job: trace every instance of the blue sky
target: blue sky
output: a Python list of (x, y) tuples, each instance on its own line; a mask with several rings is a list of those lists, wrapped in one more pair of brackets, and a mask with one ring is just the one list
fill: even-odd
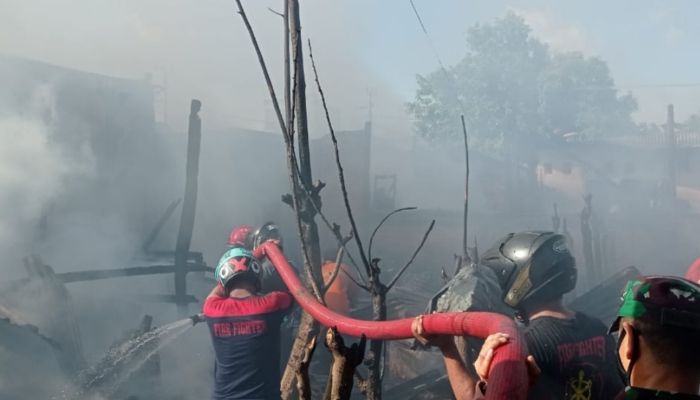
[[(260, 128), (269, 125), (270, 104), (251, 45), (232, 0), (31, 0), (0, 0), (0, 52), (98, 73), (140, 79), (149, 73), (159, 85), (167, 81), (168, 116), (179, 116), (172, 124), (185, 124), (182, 110), (189, 110), (189, 98), (199, 96), (205, 103), (203, 111), (211, 125)], [(662, 122), (666, 104), (674, 102), (679, 119), (700, 110), (700, 87), (643, 87), (638, 85), (700, 83), (700, 22), (700, 1), (602, 0), (577, 1), (557, 0), (468, 0), (414, 0), (441, 58), (448, 65), (456, 63), (464, 54), (467, 28), (477, 23), (487, 23), (511, 10), (524, 17), (533, 29), (533, 34), (560, 51), (577, 50), (606, 60), (619, 87), (633, 92), (640, 104), (637, 120)], [(301, 0), (303, 33), (312, 39), (319, 67), (339, 128), (357, 128), (367, 116), (368, 90), (373, 91), (375, 118), (385, 118), (383, 131), (405, 132), (411, 126), (403, 105), (414, 96), (416, 74), (426, 74), (439, 66), (407, 0)], [(267, 7), (279, 9), (283, 0), (249, 0), (244, 2), (269, 63), (273, 77), (278, 83), (281, 75), (281, 21)]]
[[(700, 2), (691, 0), (681, 1), (501, 1), (413, 0), (444, 63), (448, 65), (456, 63), (463, 55), (467, 28), (475, 24), (489, 22), (511, 10), (523, 16), (533, 29), (533, 33), (559, 51), (577, 50), (591, 56), (599, 56), (608, 62), (615, 80), (622, 90), (632, 90), (640, 99), (642, 112), (659, 105), (662, 113), (664, 100), (695, 99), (695, 104), (681, 104), (681, 113), (700, 110), (700, 86), (689, 88), (646, 88), (638, 85), (688, 83), (700, 83), (700, 22)], [(352, 7), (353, 19), (365, 19), (359, 40), (368, 45), (361, 55), (369, 69), (387, 81), (404, 97), (412, 96), (415, 86), (414, 74), (428, 72), (437, 68), (437, 62), (407, 0), (403, 1), (374, 1), (369, 10), (364, 7)]]

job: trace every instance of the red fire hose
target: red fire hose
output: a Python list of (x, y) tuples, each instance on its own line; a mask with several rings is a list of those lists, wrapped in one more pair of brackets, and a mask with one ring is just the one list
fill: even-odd
[[(464, 313), (440, 313), (425, 315), (423, 319), (424, 331), (429, 334), (460, 336), (470, 336), (484, 338), (491, 334), (499, 332), (507, 333), (510, 337), (510, 341), (495, 352), (489, 375), (489, 382), (486, 399), (511, 400), (523, 400), (527, 398), (528, 378), (525, 360), (527, 351), (523, 340), (517, 328), (511, 319), (499, 314), (484, 312), (466, 312)], [(315, 319), (327, 327), (336, 327), (340, 333), (358, 337), (364, 334), (368, 339), (383, 340), (391, 340), (412, 338), (411, 325), (413, 318), (387, 321), (368, 321), (355, 319), (333, 312), (318, 302), (315, 297), (308, 292), (277, 245), (271, 242), (267, 242), (256, 248), (254, 253), (257, 258), (267, 256), (299, 305)]]

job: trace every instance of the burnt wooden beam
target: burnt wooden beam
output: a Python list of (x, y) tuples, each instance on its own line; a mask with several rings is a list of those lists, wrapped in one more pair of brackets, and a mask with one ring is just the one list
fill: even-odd
[(56, 274), (56, 278), (65, 283), (82, 282), (123, 277), (152, 275), (163, 274), (167, 274), (179, 272), (189, 273), (190, 272), (213, 272), (215, 269), (202, 264), (192, 264), (188, 263), (180, 267), (173, 265), (164, 265), (142, 266), (112, 269), (79, 271), (73, 272), (60, 273)]
[(58, 360), (62, 368), (72, 373), (77, 373), (85, 367), (85, 360), (83, 356), (82, 342), (78, 322), (73, 309), (72, 300), (69, 293), (64, 284), (54, 272), (52, 267), (44, 263), (38, 255), (31, 255), (24, 258), (24, 263), (31, 276), (40, 282), (39, 290), (41, 294), (36, 294), (36, 298), (45, 306), (50, 305), (53, 311), (49, 313), (42, 310), (39, 316), (40, 323), (39, 328), (43, 334), (55, 340), (60, 345), (61, 355)]
[[(171, 250), (151, 250), (144, 253), (148, 256), (160, 257), (168, 259), (173, 259), (175, 256), (175, 251)], [(191, 251), (187, 253), (187, 261), (200, 264), (204, 264), (204, 260), (202, 252), (195, 252)]]
[(142, 251), (147, 252), (152, 244), (155, 240), (165, 224), (169, 219), (172, 215), (179, 204), (181, 203), (182, 199), (178, 198), (171, 203), (167, 208), (152, 230), (149, 234), (144, 242), (141, 247)]
[(175, 269), (174, 274), (175, 302), (181, 315), (186, 315), (188, 310), (188, 303), (186, 297), (186, 270), (187, 257), (190, 248), (195, 216), (198, 185), (198, 176), (201, 141), (201, 120), (198, 114), (201, 108), (200, 100), (192, 99), (189, 120), (186, 171), (185, 191), (175, 253)]
[[(183, 300), (181, 298), (175, 295), (163, 294), (144, 294), (137, 296), (140, 299), (149, 302), (176, 303)], [(191, 295), (185, 295), (184, 300), (188, 303), (199, 303), (199, 299)]]
[[(164, 274), (171, 274), (175, 272), (175, 265), (150, 265), (148, 266), (139, 266), (98, 270), (88, 270), (60, 273), (55, 274), (56, 279), (63, 283), (71, 283), (136, 276), (142, 276)], [(24, 278), (12, 281), (6, 282), (3, 289), (0, 293), (3, 295), (9, 295), (24, 287), (31, 282), (32, 279), (37, 278), (35, 273), (32, 278)], [(208, 266), (202, 262), (187, 262), (186, 272), (214, 272), (215, 268)]]

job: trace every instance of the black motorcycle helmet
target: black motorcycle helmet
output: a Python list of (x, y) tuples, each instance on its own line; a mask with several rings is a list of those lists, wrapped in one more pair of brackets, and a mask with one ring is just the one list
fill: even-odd
[(575, 265), (575, 260), (568, 248), (566, 237), (553, 232), (537, 231), (509, 233), (483, 254), (480, 263), (494, 270), (497, 275), (504, 294), (503, 301), (508, 305), (516, 309), (520, 309), (525, 305), (553, 300), (574, 289), (577, 277), (577, 271)]
[(255, 231), (253, 235), (253, 248), (256, 248), (267, 241), (274, 240), (278, 242), (278, 245), (281, 249), (283, 246), (283, 239), (279, 228), (273, 221), (268, 221)]

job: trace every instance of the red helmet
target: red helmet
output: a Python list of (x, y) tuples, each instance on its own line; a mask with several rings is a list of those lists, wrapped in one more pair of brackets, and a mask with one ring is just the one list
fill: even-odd
[(700, 258), (698, 258), (692, 263), (687, 272), (685, 278), (695, 283), (696, 283), (700, 282)]
[(254, 229), (251, 225), (243, 225), (235, 226), (230, 233), (227, 244), (230, 246), (236, 246), (251, 249), (253, 245), (254, 233)]

